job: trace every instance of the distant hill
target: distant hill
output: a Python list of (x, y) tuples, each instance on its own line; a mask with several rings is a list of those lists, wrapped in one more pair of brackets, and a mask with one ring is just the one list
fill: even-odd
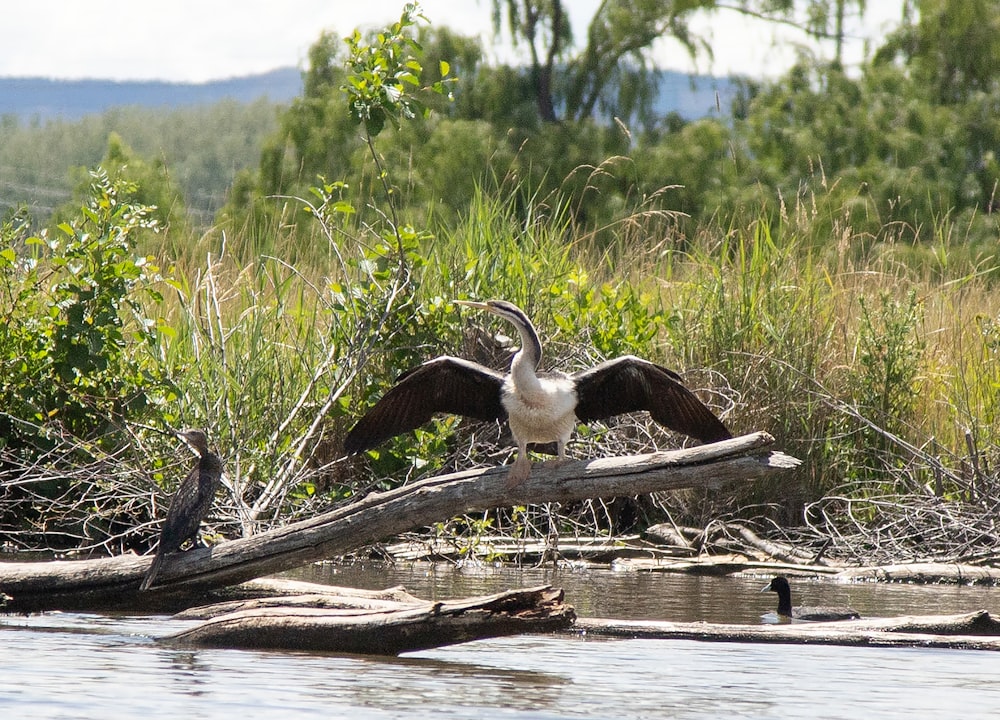
[[(249, 103), (264, 97), (276, 103), (289, 102), (302, 92), (301, 71), (295, 68), (283, 68), (262, 74), (201, 83), (181, 83), (137, 81), (79, 80), (72, 81), (35, 78), (0, 78), (0, 115), (11, 114), (23, 120), (38, 119), (42, 121), (58, 118), (73, 120), (120, 106), (173, 107), (210, 104), (226, 99)], [(715, 113), (718, 100), (725, 114), (736, 91), (731, 79), (706, 76), (690, 76), (684, 73), (665, 71), (662, 75), (660, 91), (655, 107), (658, 113), (676, 112), (688, 120)]]
[(172, 107), (210, 104), (226, 99), (250, 103), (265, 96), (273, 102), (287, 102), (300, 94), (302, 89), (301, 71), (295, 68), (284, 68), (261, 74), (202, 83), (177, 83), (153, 81), (57, 80), (38, 78), (0, 78), (0, 115), (11, 114), (25, 120), (37, 118), (43, 121), (56, 118), (72, 120), (120, 106)]

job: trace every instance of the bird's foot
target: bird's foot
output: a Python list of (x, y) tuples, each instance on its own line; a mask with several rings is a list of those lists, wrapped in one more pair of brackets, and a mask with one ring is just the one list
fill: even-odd
[(521, 484), (529, 477), (531, 468), (531, 462), (525, 458), (523, 458), (519, 455), (512, 466), (507, 476), (505, 487), (507, 489), (515, 488)]

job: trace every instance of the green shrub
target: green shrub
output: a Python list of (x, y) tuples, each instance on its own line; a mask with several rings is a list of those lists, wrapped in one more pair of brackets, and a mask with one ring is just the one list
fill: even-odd
[[(37, 426), (55, 422), (67, 432), (83, 440), (99, 440), (126, 418), (141, 418), (166, 400), (172, 392), (169, 377), (158, 361), (160, 333), (169, 330), (153, 312), (162, 299), (163, 275), (152, 258), (135, 255), (136, 236), (156, 228), (148, 207), (133, 202), (134, 186), (98, 170), (94, 174), (89, 198), (76, 217), (51, 232), (32, 237), (6, 226), (0, 258), (4, 321), (0, 334), (0, 359), (3, 379), (2, 402), (5, 414)], [(8, 437), (29, 444), (41, 439), (26, 425), (9, 428)]]

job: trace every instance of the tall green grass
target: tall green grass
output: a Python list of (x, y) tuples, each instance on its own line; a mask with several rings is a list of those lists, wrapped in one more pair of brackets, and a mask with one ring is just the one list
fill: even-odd
[[(138, 421), (208, 427), (227, 461), (230, 496), (223, 513), (233, 531), (246, 532), (311, 512), (361, 492), (446, 468), (503, 461), (494, 444), (450, 417), (395, 440), (360, 461), (340, 457), (344, 430), (407, 368), (440, 352), (475, 356), (475, 341), (511, 330), (482, 316), (458, 312), (454, 298), (506, 298), (526, 308), (540, 328), (549, 365), (572, 370), (620, 353), (636, 353), (682, 371), (738, 433), (767, 429), (782, 449), (805, 460), (797, 475), (712, 497), (716, 507), (750, 514), (771, 506), (782, 523), (795, 524), (806, 504), (840, 487), (857, 492), (921, 491), (966, 498), (994, 475), (1000, 453), (1000, 309), (993, 260), (911, 265), (912, 249), (892, 226), (876, 237), (857, 237), (844, 225), (833, 239), (819, 237), (808, 212), (793, 210), (775, 227), (760, 216), (684, 236), (668, 216), (637, 205), (599, 234), (577, 226), (570, 205), (520, 188), (475, 192), (466, 215), (416, 231), (402, 227), (399, 242), (386, 228), (359, 222), (329, 193), (285, 213), (311, 226), (274, 233), (261, 253), (236, 236), (210, 233), (178, 259), (157, 251), (174, 280), (162, 287), (162, 300), (142, 308), (158, 330), (158, 341), (125, 346), (172, 388)], [(639, 451), (665, 439), (645, 428), (610, 434), (598, 428), (583, 434), (576, 451), (591, 454)], [(655, 522), (656, 509), (622, 512), (602, 503), (580, 511), (589, 523), (620, 532), (619, 522)], [(505, 349), (493, 344), (483, 360), (502, 365)], [(519, 522), (547, 528), (547, 522), (518, 510)], [(306, 260), (300, 244), (305, 235), (313, 239)], [(692, 505), (673, 509), (680, 521)]]
[[(858, 238), (842, 227), (835, 248), (812, 234), (807, 214), (793, 215), (775, 228), (759, 217), (739, 226), (702, 228), (694, 237), (675, 237), (660, 217), (633, 216), (623, 221), (611, 242), (577, 231), (566, 208), (547, 202), (535, 213), (531, 197), (477, 191), (466, 216), (432, 231), (414, 252), (419, 258), (406, 291), (412, 326), (398, 335), (398, 345), (383, 346), (346, 394), (351, 415), (360, 412), (407, 366), (438, 352), (462, 352), (464, 332), (474, 325), (510, 332), (481, 318), (456, 315), (450, 299), (502, 297), (522, 305), (537, 321), (550, 356), (577, 365), (630, 351), (691, 372), (697, 381), (719, 392), (717, 405), (737, 432), (768, 430), (782, 447), (807, 460), (790, 494), (803, 502), (858, 476), (892, 483), (887, 467), (911, 464), (913, 446), (958, 467), (967, 453), (966, 428), (971, 429), (979, 447), (994, 454), (1000, 440), (996, 429), (999, 302), (991, 290), (990, 274), (964, 265), (947, 270), (908, 266), (909, 249), (891, 226), (878, 238)], [(329, 351), (324, 343), (335, 308), (322, 299), (331, 278), (344, 276), (336, 267), (296, 270), (272, 259), (232, 271), (227, 281), (228, 313), (241, 323), (246, 348), (227, 357), (201, 357), (215, 373), (236, 383), (247, 409), (236, 414), (245, 432), (257, 409), (280, 405), (274, 394), (296, 398)], [(762, 502), (783, 499), (790, 490), (785, 480), (750, 498)], [(404, 437), (393, 447), (411, 457), (419, 452)], [(854, 252), (861, 242), (879, 252)], [(282, 367), (281, 383), (274, 382), (275, 367)]]

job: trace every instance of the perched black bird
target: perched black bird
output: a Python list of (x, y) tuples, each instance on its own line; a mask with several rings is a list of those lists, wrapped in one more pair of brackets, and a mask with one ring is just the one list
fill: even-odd
[(214, 497), (220, 485), (223, 466), (221, 458), (209, 449), (207, 437), (202, 430), (181, 430), (177, 434), (198, 457), (197, 464), (180, 484), (172, 499), (161, 529), (159, 542), (155, 557), (140, 587), (143, 592), (151, 587), (166, 555), (177, 552), (188, 539), (196, 538), (202, 521), (211, 508)]
[(577, 423), (598, 420), (645, 409), (657, 423), (705, 442), (715, 442), (733, 437), (724, 424), (684, 385), (676, 372), (628, 354), (571, 375), (559, 372), (538, 372), (543, 349), (533, 324), (522, 310), (507, 301), (491, 300), (484, 303), (459, 301), (455, 303), (487, 311), (511, 322), (520, 333), (521, 347), (512, 360), (510, 372), (504, 374), (468, 360), (447, 356), (432, 359), (403, 374), (394, 386), (350, 429), (343, 447), (348, 454), (360, 453), (396, 435), (417, 428), (439, 412), (461, 415), (485, 421), (507, 421), (519, 451), (509, 474), (512, 487), (525, 480), (530, 473), (527, 445), (555, 443), (558, 460), (565, 459), (565, 447)]
[(808, 621), (828, 621), (857, 619), (861, 617), (857, 611), (848, 607), (826, 607), (822, 606), (812, 607), (800, 606), (796, 607), (792, 606), (790, 585), (786, 577), (776, 576), (760, 592), (772, 591), (778, 594), (779, 601), (777, 611), (778, 616), (790, 619)]

